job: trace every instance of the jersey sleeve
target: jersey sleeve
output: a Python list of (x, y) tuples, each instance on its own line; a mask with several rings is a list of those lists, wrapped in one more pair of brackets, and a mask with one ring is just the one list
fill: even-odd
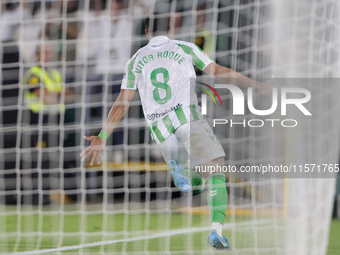
[(193, 64), (199, 68), (199, 69), (204, 70), (210, 63), (215, 62), (204, 52), (203, 52), (201, 48), (195, 44), (181, 41), (177, 43), (183, 50), (186, 53), (190, 55), (191, 55)]
[(125, 66), (124, 70), (123, 81), (122, 79), (121, 89), (128, 89), (137, 90), (137, 84), (136, 75), (133, 68), (138, 55), (138, 53), (136, 53), (127, 63)]

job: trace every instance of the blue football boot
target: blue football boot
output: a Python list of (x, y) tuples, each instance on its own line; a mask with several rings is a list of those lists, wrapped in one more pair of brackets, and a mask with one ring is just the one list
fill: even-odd
[(172, 175), (175, 186), (179, 188), (181, 190), (179, 191), (185, 192), (187, 193), (192, 191), (192, 185), (188, 175), (184, 168), (175, 160), (171, 160), (167, 163), (168, 165), (168, 169), (171, 174)]
[(224, 249), (232, 251), (232, 249), (226, 237), (218, 235), (216, 230), (211, 230), (210, 234), (208, 235), (207, 242), (209, 245), (217, 249), (217, 250), (221, 250)]

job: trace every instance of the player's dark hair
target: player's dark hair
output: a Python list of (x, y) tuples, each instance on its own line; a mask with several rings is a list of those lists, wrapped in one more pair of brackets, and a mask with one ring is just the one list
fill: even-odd
[[(154, 16), (152, 17), (147, 17), (145, 20), (145, 27), (151, 32), (152, 32), (153, 37), (155, 35), (167, 35), (169, 31), (170, 27), (170, 20), (169, 15), (165, 16), (164, 15), (160, 16), (160, 14), (154, 14)], [(150, 29), (148, 28), (152, 28), (152, 31)]]

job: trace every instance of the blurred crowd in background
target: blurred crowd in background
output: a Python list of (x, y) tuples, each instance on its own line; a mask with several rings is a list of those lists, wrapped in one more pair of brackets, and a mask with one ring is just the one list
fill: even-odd
[[(126, 63), (137, 50), (148, 43), (145, 33), (144, 19), (156, 13), (164, 13), (170, 17), (170, 24), (173, 29), (170, 38), (194, 42), (218, 63), (251, 76), (256, 72), (252, 65), (263, 66), (268, 59), (263, 50), (260, 54), (253, 50), (253, 38), (261, 33), (261, 29), (253, 26), (253, 7), (237, 10), (237, 16), (233, 7), (234, 0), (176, 0), (46, 0), (42, 1), (30, 0), (11, 1), (1, 1), (0, 23), (1, 89), (1, 118), (0, 147), (5, 160), (0, 163), (0, 169), (6, 169), (6, 190), (16, 189), (18, 173), (18, 169), (23, 170), (21, 178), (28, 180), (20, 185), (22, 190), (34, 190), (37, 184), (39, 173), (48, 178), (43, 183), (44, 189), (77, 189), (80, 185), (81, 165), (78, 156), (84, 143), (82, 135), (97, 135), (115, 99), (120, 91), (120, 85)], [(151, 154), (146, 154), (144, 143), (152, 143), (145, 125), (141, 107), (138, 102), (130, 107), (128, 123), (133, 123), (133, 128), (126, 123), (115, 131), (108, 142), (112, 146), (108, 151), (108, 159), (114, 162), (162, 159), (156, 148)], [(128, 156), (124, 152), (125, 144), (136, 145), (129, 148)], [(252, 4), (254, 0), (243, 0), (242, 5)], [(30, 196), (34, 200), (27, 203), (38, 203), (37, 196)], [(51, 180), (60, 180), (61, 176), (67, 177), (61, 182)]]
[[(145, 37), (143, 19), (150, 14), (157, 12), (168, 13), (171, 19), (171, 24), (173, 28), (172, 38), (194, 42), (213, 58), (215, 58), (215, 51), (222, 52), (217, 61), (228, 66), (227, 56), (223, 52), (230, 49), (230, 32), (225, 32), (232, 17), (232, 12), (227, 12), (220, 16), (213, 9), (214, 1), (171, 1), (167, 0), (159, 1), (133, 0), (53, 0), (39, 1), (25, 0), (5, 2), (1, 4), (0, 34), (2, 45), (2, 63), (18, 63), (17, 67), (24, 67), (19, 71), (24, 72), (34, 65), (54, 66), (60, 70), (63, 81), (67, 83), (78, 82), (88, 82), (88, 93), (92, 95), (88, 100), (95, 102), (102, 99), (103, 88), (97, 87), (103, 85), (109, 86), (108, 91), (109, 95), (118, 93), (120, 83), (126, 62), (139, 48), (147, 44), (147, 38)], [(23, 74), (13, 72), (6, 72), (7, 65), (3, 65), (3, 83), (9, 83), (22, 82)], [(37, 49), (43, 42), (43, 56), (48, 54), (49, 58), (37, 59)], [(91, 117), (100, 116), (101, 112), (93, 108)], [(228, 6), (231, 0), (225, 0), (218, 4)]]
[[(125, 65), (132, 55), (141, 47), (147, 44), (147, 40), (144, 30), (144, 18), (155, 13), (163, 13), (170, 16), (170, 22), (173, 29), (171, 38), (194, 42), (219, 63), (228, 66), (228, 54), (224, 53), (231, 48), (230, 26), (233, 12), (229, 10), (223, 13), (219, 13), (213, 8), (216, 1), (204, 0), (195, 1), (185, 0), (172, 1), (166, 0), (153, 1), (139, 0), (48, 0), (42, 1), (25, 0), (21, 1), (6, 1), (1, 3), (0, 29), (2, 64), (1, 73), (3, 86), (13, 84), (13, 91), (10, 87), (2, 92), (3, 106), (20, 105), (18, 98), (19, 88), (23, 84), (24, 104), (38, 115), (39, 108), (45, 108), (50, 104), (60, 100), (50, 100), (54, 94), (59, 97), (63, 94), (59, 91), (64, 85), (59, 88), (46, 89), (43, 95), (43, 104), (39, 106), (37, 101), (43, 94), (36, 87), (41, 83), (39, 75), (41, 71), (49, 73), (49, 69), (58, 70), (57, 80), (71, 88), (73, 94), (73, 103), (85, 102), (89, 105), (85, 114), (86, 123), (102, 121), (107, 114), (107, 110), (103, 109), (103, 101), (110, 105), (118, 95)], [(16, 124), (18, 119), (16, 109), (12, 111), (5, 111), (2, 118), (3, 124)], [(141, 110), (132, 109), (130, 118), (142, 118)], [(114, 143), (123, 143), (122, 134), (113, 136)], [(217, 8), (230, 5), (231, 0), (219, 1)], [(34, 121), (28, 119), (27, 123), (35, 124), (39, 121), (37, 115)], [(55, 122), (50, 119), (45, 121), (51, 123)], [(82, 92), (85, 85), (86, 91)], [(37, 71), (34, 67), (41, 69)], [(60, 111), (60, 106), (56, 111)]]
[[(40, 40), (47, 40), (54, 46), (53, 50), (57, 52), (54, 61), (60, 60), (67, 62), (67, 67), (74, 67), (82, 61), (91, 67), (88, 74), (121, 74), (126, 62), (137, 49), (146, 43), (143, 37), (144, 31), (143, 18), (156, 11), (171, 13), (171, 23), (173, 27), (173, 38), (192, 41), (202, 47), (208, 54), (213, 52), (212, 40), (213, 30), (229, 27), (221, 21), (213, 25), (212, 1), (198, 1), (195, 13), (192, 12), (192, 1), (170, 1), (118, 0), (86, 0), (82, 1), (72, 0), (54, 0), (38, 1), (24, 0), (17, 3), (6, 3), (1, 5), (1, 29), (0, 33), (2, 43), (20, 41), (19, 47), (21, 60), (26, 63), (35, 61), (35, 49)], [(227, 49), (224, 42), (217, 46), (220, 50)], [(193, 21), (197, 26), (190, 26)]]

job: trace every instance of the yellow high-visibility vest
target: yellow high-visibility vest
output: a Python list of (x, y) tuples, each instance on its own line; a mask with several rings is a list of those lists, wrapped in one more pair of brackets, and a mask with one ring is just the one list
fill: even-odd
[[(62, 78), (60, 72), (55, 69), (51, 69), (47, 70), (39, 66), (34, 66), (27, 71), (25, 75), (23, 80), (24, 88), (24, 96), (25, 102), (28, 107), (32, 112), (37, 113), (40, 111), (44, 111), (44, 113), (48, 113), (52, 114), (53, 113), (64, 112), (65, 108), (64, 104), (50, 105), (45, 105), (41, 99), (34, 93), (29, 90), (36, 87), (40, 87), (40, 83), (44, 84), (44, 88), (50, 92), (61, 92), (64, 87), (64, 83), (62, 82)], [(33, 83), (27, 79), (33, 75), (36, 77), (37, 81)]]

